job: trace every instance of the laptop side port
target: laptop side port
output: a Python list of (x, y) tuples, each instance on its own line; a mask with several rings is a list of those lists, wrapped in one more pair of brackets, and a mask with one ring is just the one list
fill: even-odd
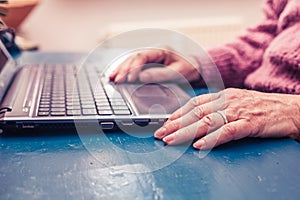
[(134, 123), (132, 119), (127, 119), (129, 120), (121, 120), (119, 123), (124, 126), (132, 126)]
[(134, 121), (133, 119), (134, 123), (142, 127), (147, 126), (149, 124), (150, 120), (148, 119), (134, 119)]
[(110, 130), (114, 128), (114, 122), (100, 122), (100, 125), (101, 129), (106, 130)]

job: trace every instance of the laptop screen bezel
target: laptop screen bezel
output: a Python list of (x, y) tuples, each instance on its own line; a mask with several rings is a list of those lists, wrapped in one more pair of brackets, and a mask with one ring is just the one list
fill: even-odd
[(6, 56), (7, 60), (3, 67), (2, 68), (0, 74), (0, 101), (1, 103), (9, 86), (12, 80), (17, 69), (17, 66), (15, 60), (14, 60), (6, 49), (1, 40), (0, 42), (0, 51), (2, 51), (4, 56)]

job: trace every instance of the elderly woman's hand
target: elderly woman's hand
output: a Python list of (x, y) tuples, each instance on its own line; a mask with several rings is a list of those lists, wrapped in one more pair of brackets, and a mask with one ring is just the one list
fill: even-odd
[(174, 145), (200, 138), (193, 144), (194, 148), (203, 150), (210, 149), (219, 145), (233, 140), (237, 140), (246, 137), (286, 137), (299, 138), (300, 130), (300, 95), (277, 94), (263, 93), (254, 91), (238, 89), (226, 89), (218, 93), (202, 95), (191, 99), (188, 103), (171, 115), (169, 119), (164, 126), (155, 132), (155, 137), (162, 140), (169, 145)]
[[(197, 68), (193, 65), (197, 65), (195, 59), (190, 57), (189, 61), (178, 55), (169, 50), (152, 49), (154, 50), (146, 50), (136, 53), (128, 58), (110, 75), (110, 79), (116, 83), (121, 83), (126, 81), (131, 82), (138, 80), (142, 82), (152, 82), (175, 81), (191, 81), (199, 79), (200, 75)], [(145, 68), (145, 64), (151, 64), (151, 69), (149, 66)], [(194, 62), (192, 65), (190, 61)]]

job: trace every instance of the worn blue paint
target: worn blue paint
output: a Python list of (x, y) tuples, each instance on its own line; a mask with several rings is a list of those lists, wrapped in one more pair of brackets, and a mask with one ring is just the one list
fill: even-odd
[[(210, 152), (198, 151), (189, 146), (168, 147), (152, 137), (152, 132), (145, 133), (141, 136), (114, 132), (115, 133), (99, 134), (73, 135), (65, 134), (49, 136), (23, 137), (0, 137), (0, 199), (135, 199), (300, 199), (300, 147), (298, 143), (290, 139), (245, 139), (224, 145)], [(182, 154), (167, 165), (154, 171), (152, 166), (157, 166), (169, 160), (174, 156)], [(167, 152), (149, 157), (149, 153), (158, 151), (163, 149)], [(145, 156), (135, 160), (134, 154)]]
[[(300, 172), (299, 163), (300, 149), (299, 144), (289, 139), (271, 140), (248, 139), (228, 144), (209, 152), (206, 156), (202, 157), (200, 152), (191, 148), (186, 149), (185, 153), (174, 162), (162, 168), (152, 172), (141, 172), (146, 171), (154, 164), (158, 164), (165, 161), (170, 156), (175, 155), (186, 146), (172, 147), (164, 146), (161, 141), (156, 141), (153, 137), (145, 138), (138, 138), (122, 133), (110, 133), (108, 134), (92, 134), (80, 137), (73, 135), (30, 137), (20, 137), (0, 138), (0, 199), (113, 199), (117, 198), (124, 199), (253, 199), (300, 199), (300, 186), (299, 182)], [(140, 160), (131, 160), (126, 156), (126, 152), (133, 152), (143, 154), (157, 150), (157, 148), (167, 148), (169, 155), (158, 155), (147, 163)], [(113, 144), (112, 148), (106, 149), (108, 139)], [(120, 147), (125, 153), (122, 157), (117, 151)], [(81, 142), (85, 140), (85, 145)]]

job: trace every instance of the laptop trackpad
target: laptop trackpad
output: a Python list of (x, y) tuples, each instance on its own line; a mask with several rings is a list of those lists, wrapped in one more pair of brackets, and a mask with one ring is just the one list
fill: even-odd
[(124, 94), (131, 104), (139, 114), (170, 114), (174, 112), (178, 108), (184, 105), (189, 98), (190, 97), (177, 86), (173, 84), (156, 84), (150, 83), (152, 84), (123, 84), (120, 90)]

